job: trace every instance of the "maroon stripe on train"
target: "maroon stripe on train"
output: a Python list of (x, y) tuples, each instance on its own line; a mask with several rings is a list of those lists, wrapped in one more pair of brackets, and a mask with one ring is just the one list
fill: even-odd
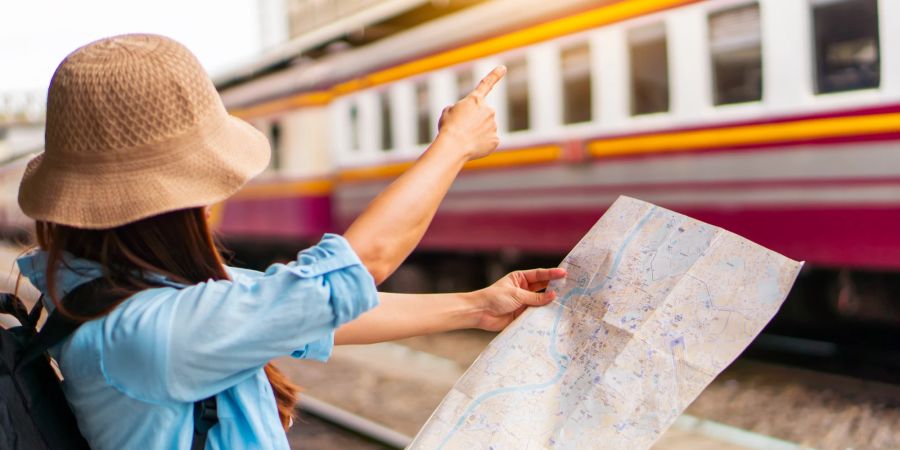
[[(897, 225), (900, 221), (900, 208), (839, 207), (835, 208), (804, 208), (789, 209), (737, 208), (733, 209), (685, 208), (676, 210), (692, 217), (729, 230), (792, 258), (819, 265), (880, 269), (900, 269), (900, 235), (897, 231)], [(602, 214), (603, 209), (592, 211), (575, 210), (571, 211), (458, 213), (439, 213), (424, 239), (421, 248), (457, 251), (492, 251), (507, 248), (538, 252), (553, 252), (561, 255), (570, 250)]]
[(309, 197), (287, 197), (267, 199), (258, 199), (230, 200), (225, 204), (222, 219), (217, 230), (227, 237), (234, 237), (268, 239), (292, 239), (305, 240), (316, 239), (325, 232), (333, 230), (331, 198), (327, 196), (313, 196)]
[[(900, 270), (900, 233), (896, 232), (900, 219), (900, 208), (865, 206), (814, 207), (802, 205), (722, 208), (699, 207), (675, 208), (680, 212), (726, 229), (794, 258), (820, 265)], [(421, 248), (457, 251), (493, 251), (510, 248), (528, 251), (565, 254), (603, 213), (603, 207), (592, 210), (524, 211), (496, 211), (461, 213), (439, 213), (424, 239)], [(312, 240), (327, 231), (341, 231), (331, 220), (330, 201), (327, 197), (232, 201), (226, 205), (220, 231), (229, 237)]]

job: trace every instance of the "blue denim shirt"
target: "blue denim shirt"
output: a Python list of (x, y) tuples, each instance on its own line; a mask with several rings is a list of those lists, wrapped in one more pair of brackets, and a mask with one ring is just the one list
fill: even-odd
[[(63, 390), (77, 417), (80, 429), (94, 449), (188, 449), (193, 435), (192, 403), (215, 394), (218, 402), (219, 424), (210, 430), (206, 449), (289, 449), (288, 442), (279, 421), (273, 393), (262, 368), (267, 361), (284, 355), (325, 361), (331, 354), (335, 329), (378, 304), (374, 281), (346, 241), (338, 235), (326, 235), (319, 244), (299, 253), (296, 262), (272, 265), (264, 273), (228, 267), (232, 280), (206, 282), (184, 287), (158, 278), (170, 286), (141, 291), (122, 303), (106, 316), (83, 324), (72, 336), (52, 350), (64, 377)], [(67, 266), (60, 269), (58, 281), (62, 295), (102, 273), (98, 263), (68, 256)], [(19, 270), (42, 292), (48, 292), (45, 281), (46, 253), (37, 250), (18, 259)]]

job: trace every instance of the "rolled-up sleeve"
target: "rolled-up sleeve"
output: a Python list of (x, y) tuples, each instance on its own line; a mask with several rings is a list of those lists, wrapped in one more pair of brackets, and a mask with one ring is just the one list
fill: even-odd
[[(184, 401), (194, 401), (224, 390), (252, 374), (271, 359), (288, 355), (300, 358), (326, 360), (331, 354), (335, 329), (377, 305), (378, 299), (373, 279), (345, 239), (340, 236), (328, 234), (316, 245), (299, 253), (296, 260), (287, 264), (273, 264), (264, 273), (241, 270), (231, 270), (233, 280), (211, 281), (177, 290), (171, 288), (168, 301), (152, 309), (149, 302), (140, 308), (151, 310), (156, 326), (129, 327), (127, 323), (109, 323), (110, 331), (132, 328), (156, 329), (155, 337), (148, 336), (146, 342), (167, 335), (167, 342), (156, 342), (168, 351), (144, 352), (158, 355), (158, 360), (145, 362), (165, 367), (163, 394)], [(133, 354), (107, 355), (106, 368), (112, 378), (139, 375), (139, 363), (133, 360)], [(135, 310), (132, 318), (109, 316), (117, 322), (139, 321), (147, 324), (148, 316)], [(118, 345), (110, 348), (124, 349), (128, 346)]]

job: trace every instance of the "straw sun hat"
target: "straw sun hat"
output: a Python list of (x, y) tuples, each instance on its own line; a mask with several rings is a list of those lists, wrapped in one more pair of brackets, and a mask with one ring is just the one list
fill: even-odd
[(266, 137), (246, 122), (228, 115), (209, 77), (189, 50), (171, 39), (154, 35), (123, 35), (100, 40), (79, 48), (64, 59), (55, 72), (49, 87), (44, 152), (30, 161), (20, 186), (19, 203), (25, 214), (34, 219), (88, 229), (110, 228), (168, 211), (211, 204), (224, 200), (268, 165), (270, 150)]

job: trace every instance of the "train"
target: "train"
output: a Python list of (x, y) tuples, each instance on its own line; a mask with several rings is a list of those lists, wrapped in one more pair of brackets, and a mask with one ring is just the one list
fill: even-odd
[[(341, 232), (383, 188), (412, 164), (436, 135), (440, 111), (468, 92), (494, 66), (505, 63), (509, 73), (487, 99), (496, 112), (502, 146), (492, 155), (468, 163), (445, 199), (420, 246), (421, 252), (484, 257), (501, 262), (519, 255), (542, 255), (552, 260), (565, 254), (620, 194), (642, 199), (724, 228), (820, 269), (830, 270), (838, 299), (856, 276), (884, 275), (891, 284), (900, 270), (900, 74), (900, 1), (886, 0), (487, 0), (356, 47), (325, 43), (303, 55), (279, 51), (215, 80), (228, 110), (265, 132), (272, 145), (271, 167), (232, 198), (212, 208), (215, 228), (231, 243), (248, 251), (314, 241), (325, 232)], [(27, 224), (15, 209), (15, 182), (25, 165), (20, 160), (0, 170), (6, 198), (0, 216), (3, 229)], [(900, 324), (900, 305), (886, 299), (895, 318)]]
[(643, 199), (722, 227), (809, 264), (824, 267), (896, 271), (900, 265), (900, 119), (900, 4), (892, 0), (658, 0), (529, 2), (518, 0), (489, 1), (365, 45), (256, 75), (220, 81), (221, 96), (232, 113), (252, 123), (271, 138), (273, 157), (269, 171), (217, 209), (217, 228), (235, 240), (312, 240), (327, 231), (342, 231), (380, 190), (413, 163), (434, 137), (441, 109), (466, 94), (493, 65), (506, 64), (509, 74), (487, 100), (496, 110), (502, 145), (493, 155), (467, 164), (440, 209), (421, 245), (424, 250), (459, 252), (523, 252), (564, 255), (620, 194)]

